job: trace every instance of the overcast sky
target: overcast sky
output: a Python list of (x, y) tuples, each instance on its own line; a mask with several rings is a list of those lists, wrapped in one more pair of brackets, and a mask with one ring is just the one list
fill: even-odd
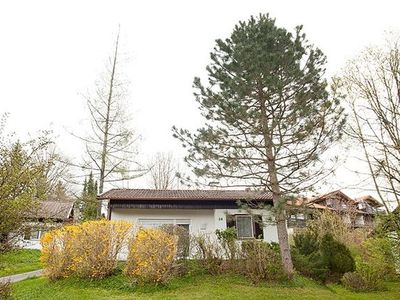
[[(359, 53), (364, 47), (382, 40), (385, 30), (400, 31), (399, 1), (199, 1), (62, 1), (1, 1), (0, 6), (0, 86), (1, 90), (0, 113), (9, 112), (8, 128), (22, 137), (42, 129), (52, 129), (57, 137), (57, 143), (62, 152), (71, 158), (79, 159), (82, 154), (82, 145), (67, 132), (81, 133), (87, 113), (83, 94), (92, 89), (96, 80), (104, 69), (107, 59), (111, 53), (118, 25), (121, 24), (121, 49), (127, 59), (124, 72), (131, 82), (129, 104), (134, 117), (133, 126), (142, 137), (139, 150), (144, 160), (159, 151), (171, 151), (180, 159), (184, 153), (178, 142), (171, 137), (171, 125), (195, 129), (199, 124), (200, 119), (192, 88), (193, 76), (203, 76), (215, 39), (228, 37), (236, 23), (258, 13), (268, 13), (277, 20), (277, 24), (291, 30), (297, 25), (302, 24), (309, 40), (323, 51), (328, 57), (328, 75), (333, 75), (340, 71), (346, 61)], [(358, 180), (345, 168), (327, 189), (342, 187), (346, 188)], [(137, 186), (144, 186), (143, 180), (133, 184)]]

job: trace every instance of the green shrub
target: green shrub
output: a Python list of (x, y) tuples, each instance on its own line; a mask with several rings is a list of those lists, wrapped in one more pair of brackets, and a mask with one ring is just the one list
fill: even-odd
[(213, 240), (209, 236), (203, 235), (198, 235), (193, 238), (194, 245), (195, 251), (195, 259), (197, 259), (203, 267), (205, 272), (213, 275), (221, 273), (221, 266), (223, 262), (223, 250), (218, 242)]
[(237, 241), (237, 234), (236, 230), (233, 226), (232, 228), (228, 228), (224, 230), (221, 230), (217, 229), (216, 231), (216, 235), (225, 253), (225, 257), (232, 260), (233, 259), (237, 258), (239, 250), (238, 248)]
[(334, 239), (332, 235), (326, 234), (319, 240), (316, 234), (311, 231), (305, 231), (305, 232), (298, 234), (294, 237), (294, 246), (292, 250), (293, 262), (296, 270), (305, 276), (310, 277), (321, 282), (332, 281), (339, 281), (344, 273), (354, 271), (355, 267), (355, 262), (351, 255), (350, 251), (345, 245)]
[(307, 277), (309, 277), (320, 282), (326, 282), (329, 275), (329, 270), (324, 259), (319, 251), (315, 251), (308, 255), (303, 255), (299, 253), (297, 249), (292, 249), (292, 255), (293, 263), (296, 270), (301, 274)]
[(262, 281), (279, 281), (287, 278), (283, 270), (281, 258), (279, 251), (275, 244), (271, 244), (261, 241), (252, 240), (242, 242), (242, 260), (238, 264), (238, 265), (242, 264), (241, 273), (255, 283), (258, 283)]
[(292, 249), (292, 257), (294, 266), (297, 271), (303, 275), (314, 279), (321, 282), (326, 282), (329, 272), (329, 270), (325, 260), (323, 258), (322, 254), (319, 250), (320, 246), (316, 235), (312, 232), (308, 231), (304, 231), (304, 232), (296, 234), (294, 237), (294, 245)]
[(383, 281), (392, 279), (396, 276), (395, 259), (393, 252), (393, 244), (390, 239), (381, 237), (379, 238), (372, 238), (368, 239), (362, 243), (362, 253), (356, 258), (356, 271), (351, 273), (347, 273), (343, 276), (342, 281), (345, 287), (353, 291), (375, 291), (383, 288)]
[(361, 255), (361, 260), (372, 269), (383, 279), (389, 280), (396, 276), (396, 261), (393, 241), (388, 238), (380, 237), (382, 238), (370, 238), (363, 242), (363, 251)]
[(320, 248), (322, 255), (322, 259), (325, 261), (330, 273), (330, 279), (334, 281), (338, 281), (345, 273), (355, 271), (355, 261), (351, 255), (350, 251), (345, 245), (334, 239), (332, 235), (326, 234), (322, 239), (320, 244)]
[(4, 300), (11, 299), (11, 292), (12, 294), (11, 283), (9, 282), (0, 282), (0, 299)]
[(383, 283), (382, 279), (378, 277), (376, 272), (368, 268), (362, 268), (362, 269), (352, 272), (345, 273), (342, 279), (343, 285), (348, 289), (352, 291), (360, 292), (375, 291), (383, 289)]
[(317, 248), (318, 250), (318, 241), (317, 237), (314, 233), (307, 231), (305, 231), (305, 232), (297, 234), (293, 237), (295, 247), (300, 255), (309, 255), (316, 251)]

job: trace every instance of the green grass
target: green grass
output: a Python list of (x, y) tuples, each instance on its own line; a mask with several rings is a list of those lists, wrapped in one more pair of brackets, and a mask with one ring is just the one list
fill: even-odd
[(84, 300), (89, 299), (369, 299), (400, 299), (400, 282), (386, 283), (387, 291), (368, 293), (358, 293), (350, 292), (338, 285), (322, 286), (308, 279), (301, 277), (297, 277), (291, 282), (284, 284), (268, 284), (254, 285), (242, 277), (225, 275), (221, 276), (200, 275), (175, 279), (165, 286), (136, 286), (129, 284), (123, 274), (119, 273), (103, 280), (95, 281), (81, 280), (74, 278), (66, 279), (50, 283), (46, 278), (33, 278), (13, 284), (13, 293), (14, 299), (41, 299), (45, 300), (56, 299)]
[(40, 254), (40, 250), (20, 249), (16, 249), (5, 253), (0, 254), (0, 277), (27, 272), (39, 269), (43, 268), (42, 267), (39, 261)]

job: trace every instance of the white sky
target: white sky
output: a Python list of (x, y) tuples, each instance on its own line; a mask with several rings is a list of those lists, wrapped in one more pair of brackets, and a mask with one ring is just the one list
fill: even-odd
[[(111, 52), (117, 28), (120, 23), (122, 49), (129, 61), (126, 65), (126, 75), (131, 82), (129, 104), (133, 114), (135, 131), (143, 137), (139, 149), (144, 160), (159, 151), (171, 151), (180, 159), (185, 152), (171, 134), (172, 125), (195, 129), (199, 123), (200, 117), (193, 95), (192, 82), (194, 76), (203, 76), (215, 38), (227, 38), (238, 20), (247, 20), (250, 16), (268, 12), (277, 19), (277, 24), (290, 30), (302, 23), (309, 40), (322, 50), (328, 57), (328, 74), (333, 75), (343, 67), (345, 62), (369, 44), (381, 41), (385, 30), (400, 31), (400, 1), (202, 1), (62, 1), (0, 1), (0, 113), (9, 112), (8, 128), (22, 137), (42, 129), (52, 129), (58, 137), (57, 143), (62, 152), (72, 158), (79, 159), (82, 154), (82, 144), (67, 133), (67, 129), (82, 134), (82, 124), (87, 115), (83, 94), (94, 86), (95, 81), (103, 70), (107, 59)], [(344, 169), (328, 189), (346, 186), (357, 182), (357, 178)], [(143, 186), (143, 180), (137, 182), (135, 186)]]

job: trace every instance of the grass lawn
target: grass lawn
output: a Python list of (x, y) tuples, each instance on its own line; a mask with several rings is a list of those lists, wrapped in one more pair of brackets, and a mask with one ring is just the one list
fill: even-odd
[(34, 270), (41, 269), (42, 267), (39, 261), (40, 254), (40, 250), (20, 249), (16, 249), (0, 255), (0, 277), (21, 273), (32, 271)]
[(121, 273), (99, 281), (80, 280), (73, 278), (66, 279), (50, 283), (46, 278), (33, 278), (13, 284), (13, 293), (14, 299), (41, 299), (45, 300), (56, 299), (68, 299), (72, 300), (79, 299), (369, 299), (400, 299), (400, 282), (387, 283), (387, 291), (368, 293), (357, 293), (349, 292), (339, 285), (322, 286), (302, 277), (298, 277), (292, 282), (285, 284), (264, 284), (256, 286), (241, 277), (224, 275), (218, 276), (200, 275), (175, 279), (166, 286), (145, 286), (137, 287), (130, 285), (125, 277)]

